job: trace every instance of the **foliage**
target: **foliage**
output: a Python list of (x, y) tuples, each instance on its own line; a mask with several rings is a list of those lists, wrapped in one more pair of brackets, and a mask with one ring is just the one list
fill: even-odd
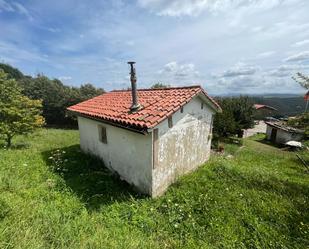
[(8, 79), (7, 74), (0, 70), (0, 133), (4, 138), (9, 148), (11, 145), (11, 141), (14, 136), (18, 134), (27, 134), (31, 132), (36, 128), (42, 126), (44, 123), (44, 119), (41, 115), (41, 110), (42, 104), (40, 100), (32, 100), (25, 96), (21, 94), (21, 89), (18, 85), (14, 79)]
[[(102, 161), (80, 152), (78, 131), (42, 129), (28, 138), (29, 148), (18, 150), (0, 150), (0, 219), (0, 248), (155, 248), (235, 248), (239, 249), (252, 248), (292, 248), (297, 249), (308, 248), (308, 197), (309, 179), (293, 152), (283, 151), (265, 144), (258, 140), (244, 140), (244, 147), (234, 151), (234, 157), (230, 158), (226, 155), (214, 156), (203, 166), (196, 171), (183, 177), (171, 187), (164, 196), (154, 199), (148, 198), (135, 193), (130, 186), (114, 177), (103, 166)], [(17, 141), (24, 141), (24, 136), (18, 136)]]
[(290, 119), (288, 121), (288, 125), (289, 125), (296, 128), (305, 130), (307, 137), (309, 137), (309, 113), (307, 112)]
[(298, 72), (295, 77), (292, 77), (295, 81), (299, 83), (300, 85), (301, 86), (306, 89), (309, 90), (309, 77), (299, 72)]
[(165, 84), (160, 82), (158, 82), (154, 84), (149, 88), (154, 89), (167, 88), (171, 86), (169, 84)]
[(92, 85), (93, 84), (87, 83), (87, 84), (81, 85), (81, 87), (79, 89), (80, 95), (80, 99), (82, 100), (86, 100), (94, 97), (95, 96), (99, 95), (105, 92), (104, 91), (102, 88), (97, 88)]
[(24, 77), (25, 77), (21, 71), (16, 68), (13, 67), (7, 64), (1, 63), (0, 64), (0, 71), (1, 69), (8, 75), (6, 76), (10, 79), (13, 79), (18, 80), (23, 78)]
[(220, 137), (226, 137), (230, 135), (235, 135), (242, 136), (242, 129), (247, 129), (253, 127), (254, 123), (253, 115), (254, 111), (252, 102), (249, 97), (243, 96), (238, 97), (224, 98), (218, 98), (216, 99), (220, 105), (224, 112), (215, 114), (213, 127), (215, 136)]
[(6, 71), (10, 73), (11, 77), (16, 79), (18, 83), (22, 88), (22, 93), (28, 97), (32, 99), (41, 99), (43, 106), (43, 116), (45, 119), (47, 125), (60, 126), (76, 126), (76, 121), (73, 117), (66, 115), (66, 108), (71, 105), (73, 105), (101, 94), (105, 91), (99, 88), (94, 87), (92, 84), (88, 83), (79, 87), (70, 87), (63, 84), (60, 80), (56, 79), (50, 79), (45, 76), (40, 74), (35, 77), (25, 76), (17, 69), (5, 64), (0, 65), (0, 66), (5, 67)]

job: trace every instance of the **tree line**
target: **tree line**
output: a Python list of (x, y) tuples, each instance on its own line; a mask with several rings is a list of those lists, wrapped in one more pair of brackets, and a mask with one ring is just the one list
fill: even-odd
[(67, 107), (99, 95), (104, 93), (104, 89), (96, 87), (89, 83), (81, 85), (80, 87), (76, 87), (64, 85), (59, 79), (51, 79), (41, 74), (39, 74), (34, 77), (25, 75), (19, 70), (7, 64), (0, 63), (0, 69), (7, 75), (6, 77), (10, 80), (15, 80), (23, 95), (27, 97), (31, 100), (41, 100), (42, 104), (42, 115), (45, 120), (45, 125), (49, 126), (64, 127), (73, 127), (77, 125), (76, 119), (72, 116), (68, 116), (66, 112)]

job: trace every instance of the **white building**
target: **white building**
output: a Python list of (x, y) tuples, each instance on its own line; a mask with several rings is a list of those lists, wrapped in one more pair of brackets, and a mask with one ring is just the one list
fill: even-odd
[(301, 141), (304, 136), (304, 131), (290, 127), (283, 125), (279, 123), (266, 122), (267, 125), (266, 134), (267, 139), (278, 144), (284, 144), (290, 141)]
[[(132, 90), (114, 91), (106, 93), (68, 108), (69, 111), (77, 115), (80, 134), (80, 144), (83, 151), (100, 157), (108, 168), (118, 173), (122, 179), (133, 185), (140, 191), (154, 197), (162, 194), (178, 177), (195, 169), (209, 159), (212, 134), (213, 115), (221, 110), (220, 106), (199, 86), (173, 88), (137, 90), (131, 70)], [(133, 97), (133, 105), (131, 99)]]

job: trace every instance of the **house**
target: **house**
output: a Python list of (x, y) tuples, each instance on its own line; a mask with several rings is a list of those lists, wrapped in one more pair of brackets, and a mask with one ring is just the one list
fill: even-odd
[(220, 106), (199, 86), (180, 87), (156, 89), (136, 89), (136, 81), (134, 63), (130, 63), (131, 67), (131, 78), (132, 90), (117, 90), (106, 93), (68, 108), (69, 111), (77, 115), (80, 134), (80, 146), (83, 151), (100, 157), (108, 168), (118, 173), (121, 178), (133, 185), (141, 192), (154, 197), (162, 194), (178, 177), (195, 169), (209, 159), (212, 134), (213, 115), (221, 110)]
[(254, 114), (254, 119), (257, 120), (263, 120), (267, 117), (271, 117), (277, 110), (276, 108), (266, 105), (262, 104), (254, 104), (255, 113)]
[(266, 122), (267, 127), (266, 131), (266, 135), (267, 139), (275, 143), (280, 144), (284, 144), (290, 141), (301, 141), (304, 136), (304, 131), (287, 126), (279, 122)]

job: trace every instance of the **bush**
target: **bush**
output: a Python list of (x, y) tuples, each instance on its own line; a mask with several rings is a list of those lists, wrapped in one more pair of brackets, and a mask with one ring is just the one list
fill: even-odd
[(298, 117), (290, 118), (288, 121), (288, 125), (293, 127), (296, 128), (305, 130), (306, 137), (309, 138), (309, 112), (307, 112), (302, 114), (297, 116)]
[(218, 98), (216, 99), (222, 108), (224, 112), (215, 114), (214, 123), (214, 138), (227, 137), (232, 135), (236, 135), (241, 138), (243, 134), (243, 129), (253, 128), (254, 124), (254, 120), (253, 116), (254, 112), (253, 104), (249, 98), (245, 96), (239, 96), (241, 97), (223, 98)]

